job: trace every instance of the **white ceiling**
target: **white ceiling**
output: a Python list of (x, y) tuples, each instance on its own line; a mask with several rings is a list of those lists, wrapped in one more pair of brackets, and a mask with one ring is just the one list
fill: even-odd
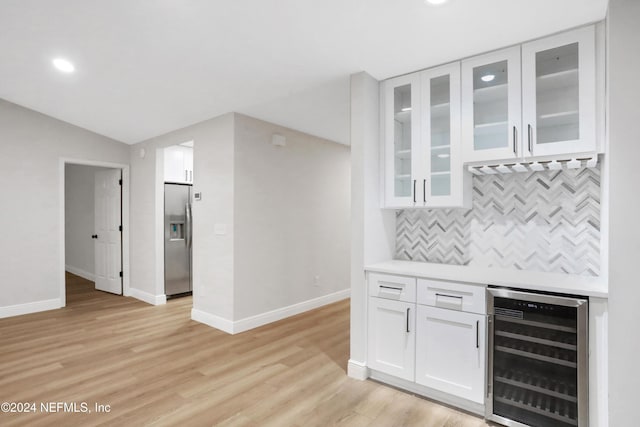
[[(378, 79), (383, 79), (556, 32), (566, 28), (604, 19), (608, 0), (453, 0), (441, 7), (428, 6), (421, 0), (0, 0), (0, 97), (10, 101), (130, 144), (231, 111), (237, 111), (346, 144), (349, 139), (349, 74), (364, 70)], [(77, 73), (64, 76), (52, 68), (50, 60), (59, 55), (75, 62)]]

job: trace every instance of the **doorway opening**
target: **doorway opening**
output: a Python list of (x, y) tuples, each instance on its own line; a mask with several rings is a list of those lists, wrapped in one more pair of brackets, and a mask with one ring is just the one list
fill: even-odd
[(129, 251), (128, 226), (129, 209), (128, 196), (128, 165), (71, 160), (61, 160), (61, 167), (61, 247), (60, 255), (61, 261), (60, 296), (61, 306), (66, 306), (68, 294), (75, 300), (82, 299), (93, 292), (98, 291), (118, 295), (129, 295), (128, 255)]

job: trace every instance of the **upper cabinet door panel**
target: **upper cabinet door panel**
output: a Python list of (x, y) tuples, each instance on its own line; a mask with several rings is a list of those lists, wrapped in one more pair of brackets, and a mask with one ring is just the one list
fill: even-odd
[(522, 156), (520, 145), (521, 113), (521, 92), (520, 47), (516, 46), (496, 52), (468, 59), (462, 62), (462, 123), (463, 157), (465, 162), (518, 158)]
[(595, 30), (594, 26), (591, 26), (524, 44), (522, 48), (523, 112), (523, 121), (525, 136), (525, 156), (536, 156), (595, 151), (596, 147), (595, 126), (596, 119)]
[(463, 174), (461, 147), (460, 118), (460, 62), (447, 65), (421, 72), (422, 104), (422, 145), (420, 163), (420, 168), (422, 175), (419, 180), (422, 200), (426, 206), (434, 207), (445, 206), (464, 206), (464, 192), (468, 190), (463, 187)]
[(412, 74), (384, 81), (384, 103), (385, 131), (385, 185), (386, 205), (396, 207), (410, 207), (416, 203), (417, 179), (415, 172), (420, 129), (419, 74)]
[(182, 183), (187, 182), (188, 176), (185, 172), (184, 163), (184, 152), (183, 147), (177, 145), (164, 148), (164, 181), (167, 182)]
[(193, 183), (193, 148), (184, 146), (186, 147), (182, 147), (184, 154), (184, 168), (188, 173), (188, 182)]

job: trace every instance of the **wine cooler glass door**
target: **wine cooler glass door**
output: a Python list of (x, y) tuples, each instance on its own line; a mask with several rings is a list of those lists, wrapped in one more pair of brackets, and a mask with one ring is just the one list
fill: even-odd
[(587, 300), (535, 294), (501, 289), (489, 289), (490, 347), (489, 391), (487, 404), (488, 418), (512, 426), (552, 427), (587, 426)]

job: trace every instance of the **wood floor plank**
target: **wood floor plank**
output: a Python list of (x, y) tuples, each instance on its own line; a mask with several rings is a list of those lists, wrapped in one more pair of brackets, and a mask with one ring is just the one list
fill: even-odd
[[(357, 381), (345, 376), (349, 353), (349, 300), (343, 301), (236, 335), (230, 335), (191, 320), (192, 299), (188, 297), (168, 301), (167, 305), (151, 306), (134, 299), (95, 291), (92, 283), (67, 273), (67, 308), (0, 320), (0, 402), (59, 402), (88, 404), (92, 413), (0, 413), (0, 425), (5, 426), (232, 426), (253, 427), (326, 426), (357, 427), (370, 426), (473, 427), (487, 426), (482, 419), (372, 381)], [(99, 413), (94, 410), (96, 403), (110, 406), (110, 412)]]

